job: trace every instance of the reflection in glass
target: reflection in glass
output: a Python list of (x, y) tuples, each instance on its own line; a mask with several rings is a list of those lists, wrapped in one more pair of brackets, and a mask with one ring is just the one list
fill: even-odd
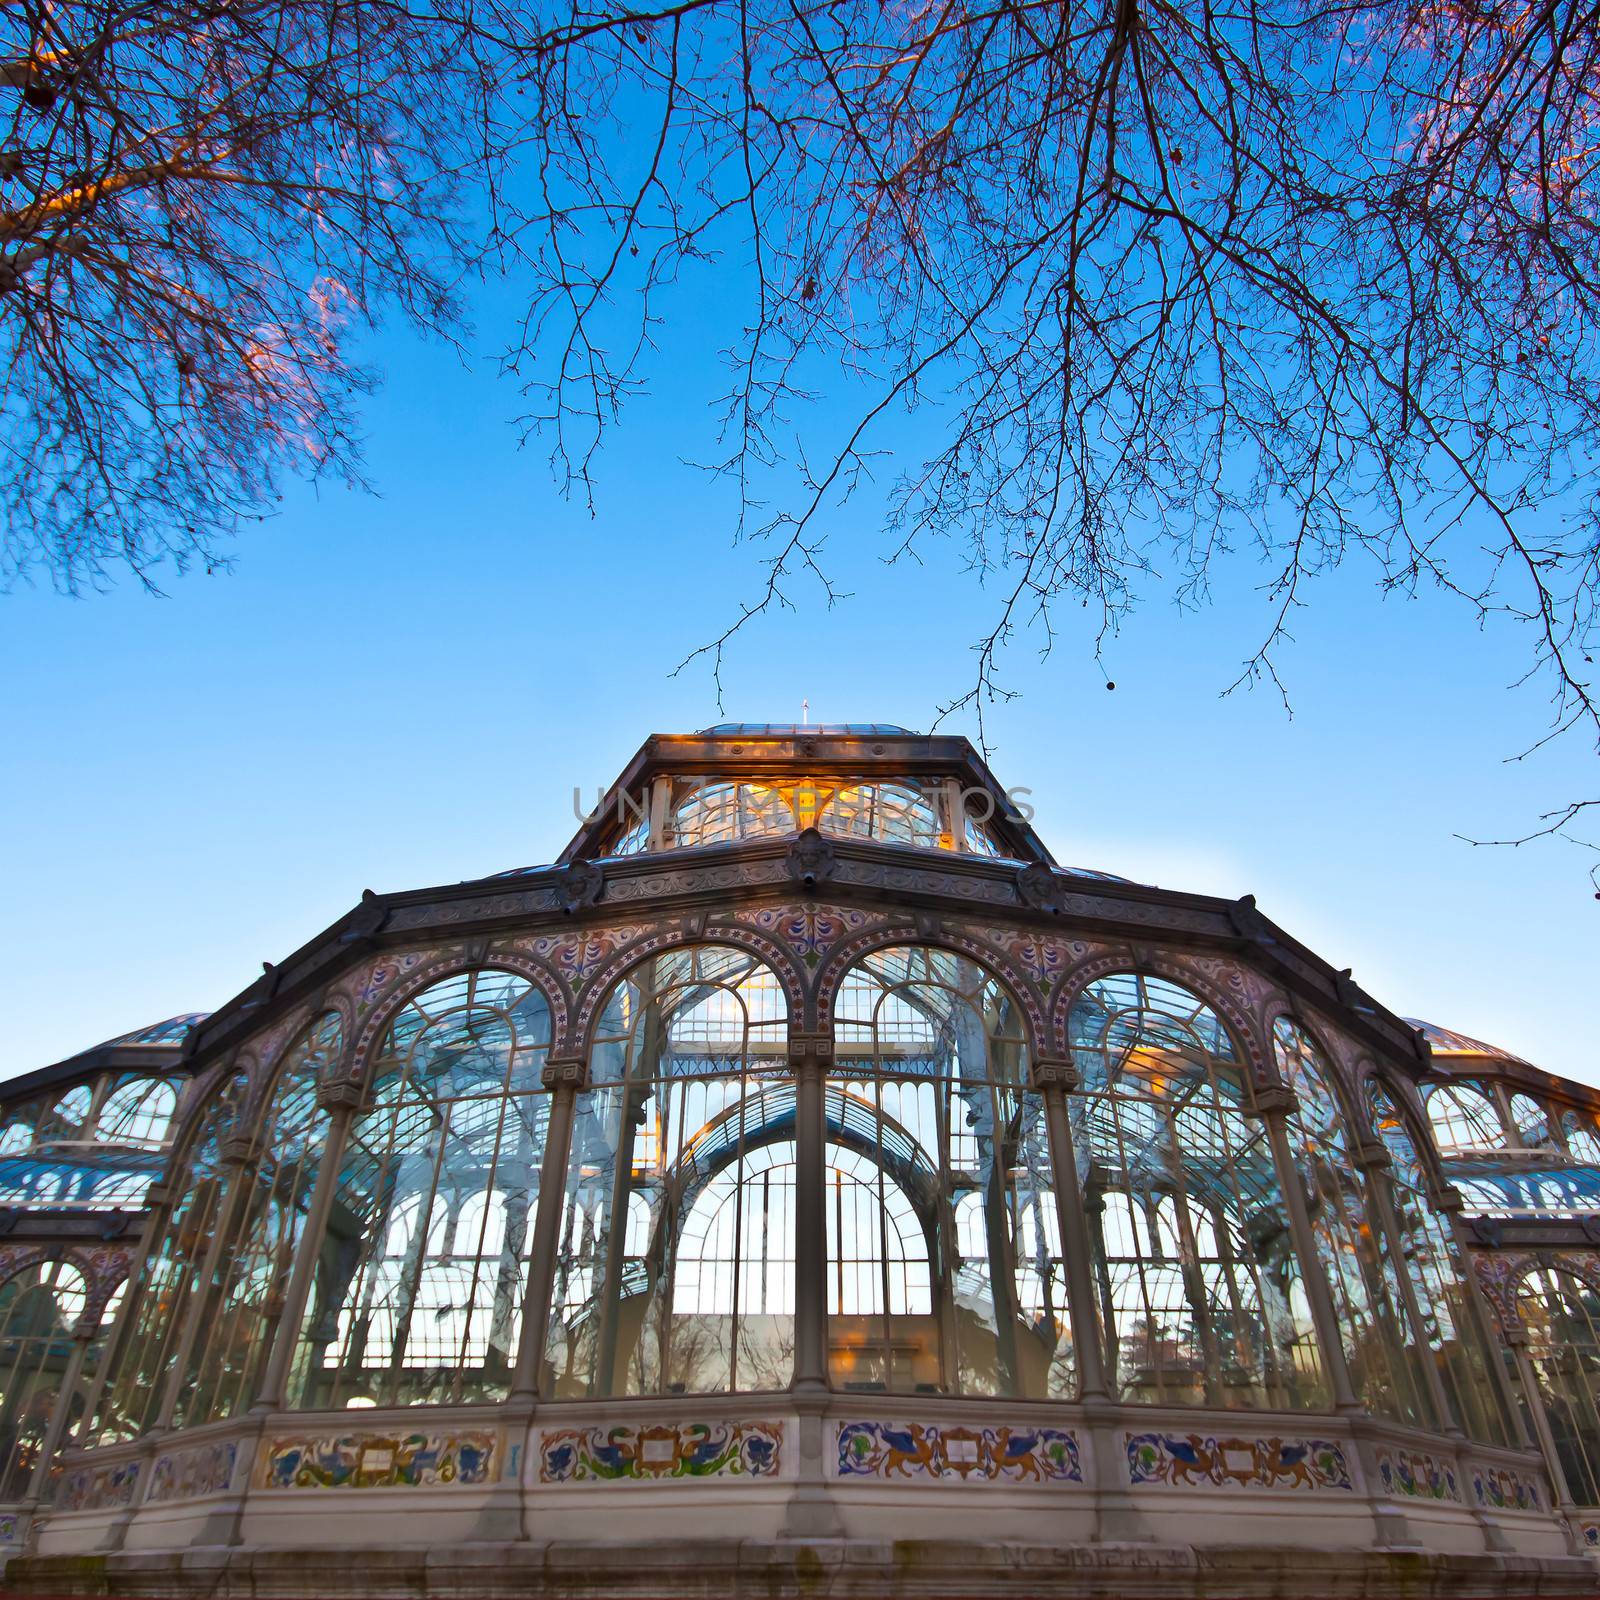
[(548, 1098), (540, 1079), (550, 1035), (549, 1009), (540, 991), (517, 973), (478, 969), (441, 980), (411, 999), (397, 1014), (371, 1067), (367, 1108), (354, 1119), (342, 1158), (329, 1222), (318, 1247), (314, 1279), (290, 1381), (289, 1404), (302, 1409), (457, 1403), (504, 1398), (517, 1352), (541, 1162), (548, 1130)]
[(95, 1442), (105, 1443), (135, 1437), (154, 1424), (168, 1372), (176, 1356), (181, 1331), (217, 1222), (221, 1197), (220, 1140), (229, 1127), (233, 1107), (225, 1094), (212, 1100), (191, 1140), (186, 1154), (176, 1161), (170, 1179), (176, 1198), (164, 1231), (148, 1256), (132, 1309), (132, 1321), (113, 1356), (115, 1366), (102, 1397), (93, 1427)]
[(1075, 1143), (1086, 1174), (1112, 1393), (1132, 1402), (1284, 1408), (1324, 1407), (1330, 1401), (1266, 1128), (1245, 1115), (1244, 1072), (1221, 1019), (1193, 993), (1165, 980), (1127, 972), (1092, 983), (1073, 1005), (1068, 1028), (1082, 1082), (1072, 1101)]
[(1571, 1272), (1540, 1268), (1530, 1273), (1519, 1286), (1517, 1311), (1528, 1336), (1528, 1350), (1559, 1463), (1572, 1504), (1586, 1507), (1600, 1506), (1600, 1350), (1600, 1293)]
[(1373, 1126), (1390, 1153), (1393, 1204), (1406, 1267), (1410, 1273), (1429, 1348), (1457, 1421), (1471, 1438), (1496, 1445), (1509, 1441), (1508, 1420), (1488, 1366), (1488, 1356), (1471, 1307), (1466, 1265), (1448, 1218), (1434, 1206), (1413, 1132), (1387, 1089), (1375, 1078), (1369, 1078), (1366, 1091)]
[(1402, 1291), (1383, 1228), (1373, 1223), (1366, 1176), (1351, 1160), (1350, 1143), (1329, 1070), (1309, 1035), (1290, 1018), (1279, 1016), (1274, 1025), (1273, 1040), (1280, 1076), (1297, 1097), (1297, 1106), (1287, 1119), (1289, 1142), (1304, 1184), (1319, 1263), (1328, 1281), (1352, 1386), (1370, 1412), (1421, 1426), (1433, 1423), (1425, 1379), (1417, 1364), (1422, 1358), (1410, 1331)]
[(215, 1279), (198, 1302), (198, 1331), (177, 1396), (173, 1426), (194, 1425), (237, 1415), (250, 1405), (277, 1318), (316, 1179), (328, 1126), (328, 1116), (317, 1107), (317, 1085), (337, 1059), (342, 1031), (341, 1017), (331, 1012), (309, 1026), (290, 1047), (278, 1069), (273, 1092), (261, 1116), (256, 1162), (230, 1167), (227, 1182), (245, 1184), (243, 1192), (225, 1201), (229, 1236), (216, 1261)]
[(55, 1260), (28, 1266), (0, 1285), (0, 1503), (14, 1503), (28, 1494), (74, 1348), (73, 1331), (85, 1308), (87, 1296), (83, 1273), (65, 1261)]
[(1479, 1085), (1469, 1082), (1452, 1082), (1435, 1086), (1426, 1093), (1426, 1105), (1436, 1145), (1442, 1155), (1461, 1150), (1500, 1148), (1506, 1142), (1499, 1112), (1492, 1099)]
[(867, 956), (846, 975), (835, 1003), (835, 1060), (825, 1096), (829, 1145), (827, 1156), (829, 1364), (834, 1385), (854, 1389), (1065, 1398), (1074, 1393), (1075, 1377), (1053, 1177), (1041, 1099), (1025, 1091), (1026, 1053), (1020, 1016), (1008, 992), (983, 968), (958, 954), (921, 947), (899, 947)]
[(543, 1392), (559, 1397), (777, 1389), (788, 1385), (793, 1362), (795, 1091), (787, 1066), (787, 1005), (774, 974), (754, 957), (733, 948), (709, 945), (674, 951), (642, 962), (612, 991), (597, 1023), (590, 1057), (589, 1088), (577, 1097), (563, 1204)]

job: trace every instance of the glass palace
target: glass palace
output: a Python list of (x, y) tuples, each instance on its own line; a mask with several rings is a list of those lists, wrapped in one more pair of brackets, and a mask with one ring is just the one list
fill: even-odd
[(435, 889), (371, 895), (212, 1014), (177, 1017), (0, 1085), (0, 1529), (8, 1589), (39, 1594), (674, 1595), (1212, 1595), (1593, 1594), (1600, 1579), (1600, 1095), (1467, 1037), (1394, 1015), (1254, 906), (1059, 866), (967, 741), (870, 725), (733, 725), (649, 739), (556, 862)]

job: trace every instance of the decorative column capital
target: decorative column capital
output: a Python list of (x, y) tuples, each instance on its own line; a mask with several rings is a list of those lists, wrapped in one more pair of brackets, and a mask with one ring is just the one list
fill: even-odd
[(260, 1154), (256, 1135), (236, 1132), (226, 1135), (219, 1143), (219, 1159), (224, 1166), (249, 1166), (259, 1160)]
[(1435, 1198), (1435, 1208), (1452, 1216), (1459, 1216), (1465, 1211), (1465, 1202), (1459, 1191), (1449, 1184), (1445, 1184)]
[(582, 1057), (569, 1057), (561, 1058), (547, 1057), (541, 1072), (541, 1082), (544, 1088), (551, 1091), (566, 1087), (575, 1089), (582, 1086), (586, 1072), (586, 1060)]
[(1280, 1085), (1257, 1087), (1253, 1095), (1253, 1104), (1245, 1108), (1246, 1116), (1265, 1117), (1276, 1114), (1287, 1117), (1298, 1110), (1300, 1101), (1294, 1090)]
[(1363, 1171), (1386, 1171), (1392, 1169), (1393, 1162), (1388, 1148), (1379, 1141), (1358, 1137), (1352, 1144), (1351, 1153), (1352, 1164)]
[(353, 1111), (359, 1108), (363, 1095), (362, 1085), (348, 1078), (320, 1083), (317, 1088), (316, 1099), (319, 1108), (330, 1113), (345, 1110)]
[(1035, 1089), (1060, 1089), (1069, 1093), (1078, 1089), (1081, 1083), (1081, 1076), (1074, 1061), (1069, 1058), (1039, 1057), (1032, 1061), (1030, 1067), (1030, 1084)]
[(809, 1059), (831, 1062), (834, 1052), (834, 1041), (831, 1033), (791, 1030), (788, 1036), (787, 1051), (790, 1062), (796, 1064)]

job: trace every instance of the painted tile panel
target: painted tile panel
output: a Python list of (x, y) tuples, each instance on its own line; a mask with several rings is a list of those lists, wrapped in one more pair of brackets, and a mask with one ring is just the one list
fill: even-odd
[(498, 1443), (496, 1435), (485, 1431), (436, 1436), (419, 1432), (407, 1435), (349, 1434), (334, 1436), (288, 1436), (271, 1439), (263, 1460), (260, 1482), (265, 1489), (301, 1489), (473, 1486), (489, 1484)]
[(1078, 1441), (1069, 1431), (1032, 1425), (971, 1427), (916, 1423), (850, 1422), (839, 1426), (836, 1474), (842, 1477), (977, 1481), (1083, 1482)]
[(547, 1430), (541, 1433), (539, 1451), (539, 1481), (544, 1484), (721, 1477), (775, 1477), (780, 1473), (784, 1426), (781, 1422), (727, 1422), (715, 1421)]
[(1131, 1484), (1137, 1485), (1193, 1486), (1354, 1491), (1354, 1484), (1343, 1449), (1335, 1442), (1320, 1439), (1219, 1437), (1196, 1434), (1174, 1435), (1152, 1432), (1125, 1436)]
[(1385, 1492), (1398, 1496), (1461, 1503), (1462, 1498), (1454, 1464), (1448, 1461), (1440, 1461), (1430, 1454), (1399, 1449), (1381, 1449), (1376, 1453), (1378, 1470)]

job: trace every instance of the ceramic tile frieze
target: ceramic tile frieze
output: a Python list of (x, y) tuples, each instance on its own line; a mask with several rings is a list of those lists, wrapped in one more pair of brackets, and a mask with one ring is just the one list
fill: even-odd
[(1538, 1482), (1510, 1468), (1476, 1465), (1473, 1469), (1472, 1482), (1474, 1499), (1480, 1507), (1505, 1510), (1534, 1511), (1542, 1509), (1543, 1502)]
[(539, 1449), (539, 1482), (546, 1484), (723, 1477), (775, 1477), (780, 1473), (784, 1426), (782, 1422), (730, 1422), (712, 1421), (547, 1430), (541, 1434)]
[(1440, 1461), (1430, 1454), (1399, 1449), (1379, 1449), (1376, 1455), (1377, 1468), (1384, 1489), (1391, 1495), (1460, 1503), (1462, 1499), (1454, 1465), (1447, 1461)]
[(836, 1468), (839, 1477), (1008, 1482), (1082, 1482), (1080, 1454), (1076, 1435), (1064, 1430), (1033, 1425), (968, 1427), (942, 1424), (851, 1422), (839, 1425)]
[(132, 1503), (142, 1464), (136, 1460), (104, 1465), (84, 1465), (64, 1474), (55, 1503), (57, 1512), (90, 1511), (125, 1507)]
[(1354, 1484), (1344, 1451), (1338, 1443), (1320, 1439), (1219, 1437), (1196, 1434), (1176, 1435), (1154, 1432), (1125, 1435), (1130, 1481), (1135, 1485), (1193, 1486), (1354, 1491)]
[(16, 1513), (2, 1513), (0, 1517), (0, 1544), (8, 1544), (15, 1543), (18, 1538), (18, 1519)]
[(1600, 1550), (1600, 1523), (1594, 1522), (1587, 1522), (1579, 1524), (1579, 1532), (1586, 1548)]
[(272, 1438), (263, 1457), (260, 1486), (269, 1489), (310, 1489), (473, 1486), (490, 1484), (498, 1439), (489, 1431), (439, 1435), (418, 1433), (405, 1434), (347, 1434), (335, 1436), (294, 1435)]
[(230, 1486), (239, 1451), (238, 1441), (226, 1441), (205, 1446), (163, 1453), (155, 1459), (147, 1500), (153, 1502), (190, 1499), (226, 1491)]

